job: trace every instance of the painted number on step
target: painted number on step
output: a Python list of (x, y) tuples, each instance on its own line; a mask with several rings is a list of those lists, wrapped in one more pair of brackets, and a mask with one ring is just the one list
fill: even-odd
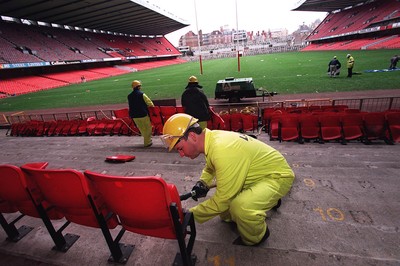
[(326, 211), (319, 207), (313, 209), (314, 211), (319, 212), (323, 221), (327, 221), (327, 217), (328, 217), (332, 220), (337, 221), (343, 221), (345, 217), (344, 213), (340, 210), (336, 208), (328, 208)]
[(310, 178), (306, 178), (302, 181), (304, 182), (306, 186), (313, 188), (315, 187), (315, 182)]
[(218, 255), (213, 257), (212, 257), (207, 260), (210, 262), (212, 262), (214, 266), (226, 266), (224, 265), (231, 266), (235, 266), (235, 260), (233, 256), (232, 256), (227, 259), (220, 258), (222, 257)]

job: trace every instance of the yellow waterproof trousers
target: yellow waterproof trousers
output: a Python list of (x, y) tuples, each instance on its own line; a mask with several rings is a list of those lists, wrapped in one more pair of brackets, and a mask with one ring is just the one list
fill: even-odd
[(146, 117), (137, 118), (133, 118), (133, 120), (140, 131), (140, 132), (144, 139), (144, 145), (145, 147), (151, 145), (152, 141), (151, 137), (152, 135), (152, 127), (151, 122), (149, 116), (144, 116)]
[(231, 201), (229, 210), (219, 216), (225, 221), (233, 221), (236, 223), (238, 231), (243, 241), (246, 245), (254, 245), (259, 243), (263, 237), (267, 229), (266, 218), (266, 212), (273, 208), (277, 204), (278, 200), (288, 193), (291, 187), (294, 178), (280, 178), (278, 179), (269, 179), (255, 184), (249, 188), (244, 190), (236, 197)]

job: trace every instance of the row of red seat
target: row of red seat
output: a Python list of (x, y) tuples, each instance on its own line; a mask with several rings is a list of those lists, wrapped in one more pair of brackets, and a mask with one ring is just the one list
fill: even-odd
[[(34, 120), (21, 122), (12, 124), (10, 130), (6, 133), (11, 136), (93, 136), (116, 135), (140, 135), (140, 131), (136, 126), (132, 119), (129, 118), (129, 112), (127, 108), (115, 110), (113, 119), (106, 118), (98, 119), (91, 117), (85, 120), (67, 120), (45, 121), (40, 121)], [(149, 109), (152, 126), (153, 135), (158, 135), (162, 134), (163, 125), (170, 116), (179, 112), (183, 112), (183, 107), (167, 106), (156, 106)], [(225, 128), (222, 119), (216, 114), (212, 116), (220, 119), (214, 123), (220, 129)], [(210, 119), (210, 128), (213, 128), (213, 124)]]
[(355, 40), (344, 40), (334, 41), (327, 43), (314, 43), (307, 46), (301, 51), (332, 50), (355, 50), (360, 49), (363, 47), (369, 50), (374, 49), (380, 49), (384, 48), (389, 49), (393, 49), (400, 48), (400, 37), (397, 35), (390, 36), (385, 36), (378, 38), (367, 38)]
[(127, 118), (121, 119), (110, 119), (66, 120), (44, 121), (40, 121), (34, 120), (17, 123), (13, 123), (9, 131), (7, 134), (11, 136), (93, 136), (116, 135), (140, 135), (139, 131), (131, 119)]
[[(133, 245), (119, 243), (126, 230), (137, 234), (168, 239), (177, 239), (180, 251), (175, 258), (175, 262), (182, 261), (184, 265), (194, 265), (192, 251), (196, 235), (196, 229), (192, 213), (183, 211), (179, 194), (175, 185), (167, 183), (161, 178), (156, 176), (136, 177), (130, 177), (106, 175), (88, 171), (82, 172), (71, 169), (46, 169), (48, 162), (26, 164), (20, 167), (13, 165), (0, 165), (0, 221), (9, 241), (17, 242), (33, 229), (28, 226), (22, 226), (17, 229), (16, 224), (24, 215), (41, 219), (55, 244), (54, 250), (65, 252), (78, 240), (79, 236), (61, 232), (71, 223), (102, 229), (101, 230), (111, 253), (110, 262), (126, 263), (133, 249)], [(3, 214), (18, 212), (22, 215), (9, 222)], [(66, 223), (57, 230), (53, 227), (53, 220), (65, 219)], [(111, 231), (118, 226), (122, 227), (117, 236), (113, 239)], [(187, 245), (185, 238), (190, 235)]]
[(351, 140), (358, 140), (370, 145), (372, 140), (383, 140), (388, 144), (392, 144), (395, 142), (400, 142), (400, 112), (390, 112), (336, 113), (333, 112), (329, 113), (307, 114), (276, 114), (270, 117), (270, 121), (267, 121), (270, 140), (289, 141), (297, 141), (304, 144), (304, 141), (314, 140), (321, 143), (334, 140), (339, 141), (343, 144)]
[[(141, 135), (134, 122), (129, 117), (128, 108), (118, 110), (115, 110), (113, 119), (104, 118), (98, 119), (92, 117), (87, 120), (75, 120), (39, 121), (28, 121), (20, 123), (14, 123), (7, 134), (13, 136), (79, 136), (88, 135), (92, 136), (115, 135)], [(341, 116), (360, 113), (359, 109), (350, 109), (344, 105), (328, 106), (322, 107), (318, 106), (302, 107), (274, 108), (264, 108), (259, 123), (259, 116), (253, 113), (226, 113), (216, 114), (211, 107), (212, 118), (208, 121), (208, 128), (240, 132), (257, 131), (260, 126), (264, 127), (266, 133), (270, 133), (271, 128), (275, 127), (271, 124), (272, 118), (284, 118), (288, 115), (297, 114), (310, 115), (308, 119), (312, 121), (316, 119), (319, 127), (320, 123), (318, 113), (323, 117), (327, 115), (337, 114)], [(167, 106), (156, 106), (149, 108), (150, 117), (152, 125), (152, 131), (153, 135), (158, 135), (162, 134), (163, 125), (169, 117), (175, 114), (184, 112), (183, 107)], [(270, 139), (277, 139), (276, 134)], [(297, 124), (301, 125), (300, 120)], [(394, 120), (391, 125), (395, 124)]]

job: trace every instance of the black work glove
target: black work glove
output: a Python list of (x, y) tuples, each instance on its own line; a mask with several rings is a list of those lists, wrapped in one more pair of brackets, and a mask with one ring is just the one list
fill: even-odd
[(197, 181), (197, 182), (193, 188), (192, 187), (192, 191), (196, 193), (193, 193), (192, 194), (192, 199), (196, 201), (199, 199), (197, 198), (205, 197), (207, 194), (209, 190), (208, 186), (202, 181)]

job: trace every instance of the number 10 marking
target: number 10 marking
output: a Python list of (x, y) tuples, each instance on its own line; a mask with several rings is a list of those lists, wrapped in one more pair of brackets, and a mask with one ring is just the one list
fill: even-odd
[[(331, 219), (335, 221), (343, 221), (345, 217), (344, 213), (340, 210), (336, 208), (328, 208), (326, 211), (327, 216)], [(313, 210), (319, 212), (323, 221), (327, 221), (327, 218), (323, 209), (319, 207), (318, 208), (314, 208)]]

